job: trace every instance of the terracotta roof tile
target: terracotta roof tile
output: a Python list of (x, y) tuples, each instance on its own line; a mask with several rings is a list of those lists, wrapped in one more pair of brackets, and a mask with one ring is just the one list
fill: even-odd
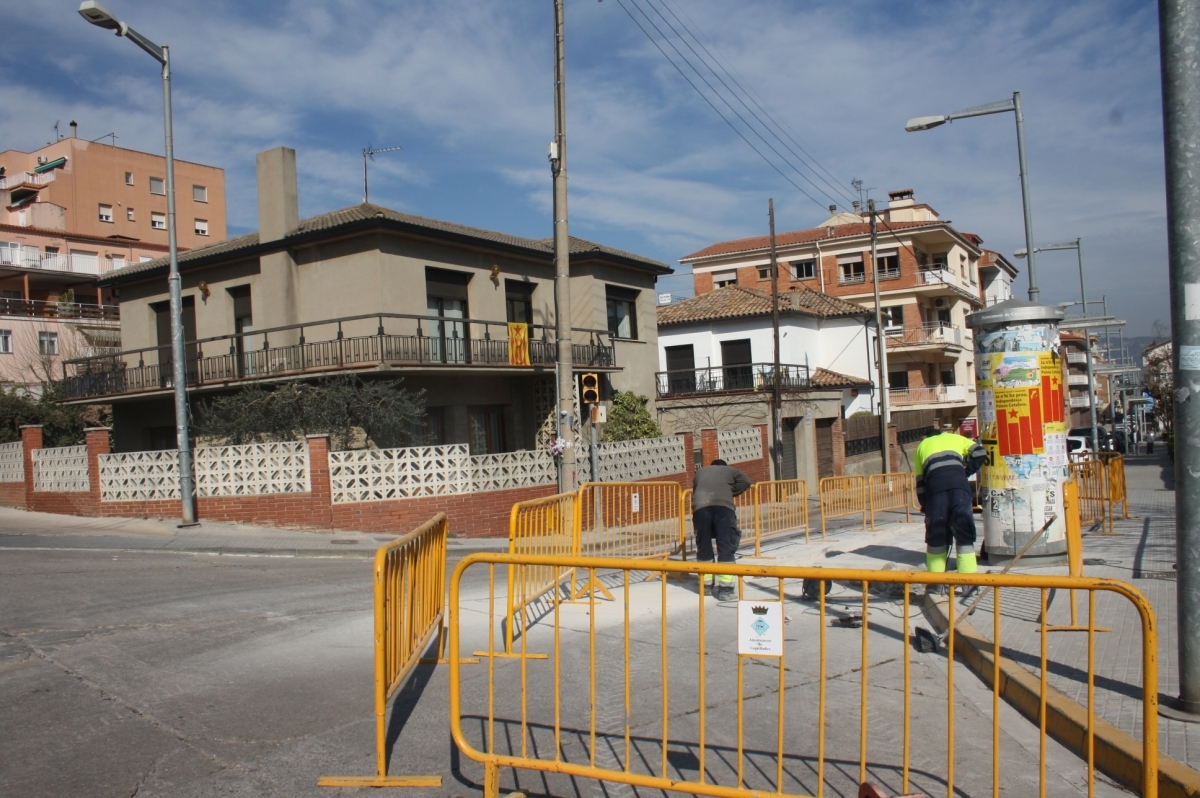
[[(866, 235), (870, 233), (870, 225), (865, 222), (839, 225), (832, 227), (832, 237), (827, 227), (819, 227), (777, 234), (776, 240), (777, 247), (822, 240), (829, 240)], [(717, 243), (682, 258), (682, 262), (722, 255), (765, 249), (771, 245), (769, 236), (754, 237)], [(896, 230), (926, 227), (949, 226), (944, 222), (919, 221), (921, 222), (888, 222), (885, 227)]]
[[(770, 315), (772, 311), (771, 297), (762, 291), (738, 285), (730, 285), (680, 302), (657, 307), (658, 325), (664, 326), (719, 319), (728, 319)], [(785, 291), (780, 294), (781, 312), (824, 318), (867, 314), (867, 310), (844, 300), (809, 289)]]
[(849, 388), (871, 386), (871, 380), (850, 376), (819, 367), (813, 370), (810, 382), (813, 387), (830, 388)]

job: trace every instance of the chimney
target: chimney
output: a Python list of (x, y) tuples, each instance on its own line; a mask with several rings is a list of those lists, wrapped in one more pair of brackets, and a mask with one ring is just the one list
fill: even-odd
[(852, 205), (854, 214), (860, 215), (861, 204), (859, 200), (853, 200)]
[(77, 138), (77, 123), (73, 119), (70, 123), (71, 133), (71, 138)]
[(298, 230), (298, 199), (295, 149), (278, 147), (258, 154), (256, 160), (258, 199), (259, 242), (276, 241)]
[(832, 204), (828, 206), (831, 216), (837, 214), (837, 204)]

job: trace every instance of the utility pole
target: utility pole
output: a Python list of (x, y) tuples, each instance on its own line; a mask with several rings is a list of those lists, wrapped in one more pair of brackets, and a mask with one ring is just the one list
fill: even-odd
[(770, 259), (772, 282), (773, 371), (773, 427), (774, 455), (773, 460), (776, 480), (783, 479), (783, 452), (781, 351), (779, 319), (778, 263), (777, 258), (773, 198), (769, 198), (768, 204), (770, 237)]
[[(1161, 70), (1163, 99), (1174, 386), (1194, 385), (1200, 378), (1200, 318), (1191, 308), (1200, 296), (1200, 229), (1195, 222), (1200, 215), (1200, 54), (1194, 44), (1200, 40), (1200, 5), (1192, 0), (1159, 0)], [(1174, 395), (1176, 512), (1177, 524), (1177, 626), (1181, 709), (1200, 714), (1200, 397), (1180, 387)]]
[[(1093, 366), (1094, 356), (1089, 329), (1085, 327), (1083, 331), (1085, 340), (1086, 364), (1086, 371), (1089, 389), (1089, 415), (1092, 439), (1092, 445), (1095, 451), (1100, 451), (1100, 442), (1098, 436), (1098, 420), (1097, 393)], [(1075, 245), (1077, 254), (1081, 286), (1081, 296), (1084, 318), (1088, 316), (1088, 304), (1086, 296), (1086, 284), (1083, 264), (1081, 238), (1077, 238)]]
[(574, 417), (574, 376), (571, 331), (570, 284), (567, 190), (566, 113), (564, 21), (564, 0), (554, 0), (555, 20), (554, 89), (555, 137), (548, 149), (553, 178), (553, 202), (555, 277), (554, 288), (557, 348), (558, 412), (557, 426), (559, 437), (569, 441), (560, 458), (559, 491), (563, 493), (575, 491), (577, 485), (576, 452), (572, 444), (574, 426), (577, 421)]
[(882, 321), (877, 265), (877, 218), (874, 200), (868, 200), (868, 210), (870, 218), (871, 248), (871, 270), (877, 338), (877, 361), (880, 389), (880, 436), (883, 473), (890, 472), (888, 425), (890, 421), (890, 413), (887, 378), (887, 365), (886, 338)]

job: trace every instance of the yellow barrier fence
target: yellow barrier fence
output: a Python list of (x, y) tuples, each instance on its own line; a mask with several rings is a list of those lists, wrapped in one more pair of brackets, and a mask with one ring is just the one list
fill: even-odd
[[(442, 782), (441, 776), (387, 776), (387, 702), (403, 683), (435, 636), (442, 633), (445, 614), (445, 585), (447, 516), (440, 513), (424, 525), (380, 547), (375, 557), (374, 576), (374, 705), (376, 721), (376, 755), (377, 775), (373, 777), (321, 777), (318, 786), (365, 787), (405, 786), (418, 787), (439, 787)], [(443, 647), (439, 636), (438, 651)]]
[(808, 543), (810, 530), (807, 485), (802, 479), (768, 481), (756, 483), (748, 493), (753, 493), (756, 508), (754, 529), (755, 557), (761, 557), (761, 542), (770, 538), (795, 533), (802, 529)]
[(578, 489), (575, 507), (577, 537), (575, 553), (582, 556), (625, 558), (629, 559), (664, 558), (680, 552), (684, 531), (684, 519), (681, 513), (681, 486), (675, 482), (605, 482), (601, 483), (585, 483)]
[(826, 523), (827, 519), (862, 513), (863, 520), (863, 531), (867, 529), (868, 502), (866, 478), (860, 474), (852, 476), (839, 476), (822, 478), (819, 483), (819, 497), (822, 520), (822, 538), (826, 538)]
[[(519, 503), (512, 507), (510, 518), (509, 553), (516, 555), (546, 555), (569, 556), (576, 554), (575, 513), (576, 493), (567, 493)], [(556, 590), (565, 582), (571, 590), (574, 585), (574, 571), (532, 566), (516, 565), (509, 568), (508, 579), (506, 651), (511, 652), (513, 639), (519, 625), (523, 634), (526, 623), (526, 609), (551, 591)]]
[(881, 473), (870, 475), (868, 482), (870, 525), (872, 529), (876, 529), (875, 520), (876, 513), (889, 510), (904, 511), (906, 518), (906, 522), (911, 520), (909, 506), (910, 498), (914, 493), (911, 476), (906, 473)]
[(1097, 458), (1087, 458), (1069, 462), (1069, 476), (1075, 480), (1078, 487), (1079, 520), (1085, 526), (1100, 523), (1103, 527), (1102, 535), (1111, 533), (1113, 528), (1112, 503), (1109, 499), (1107, 469), (1104, 463)]
[(1106, 465), (1109, 498), (1113, 506), (1120, 503), (1122, 507), (1122, 519), (1127, 520), (1131, 517), (1129, 513), (1129, 505), (1125, 473), (1124, 456), (1118, 453), (1105, 459)]
[[(499, 798), (503, 768), (515, 769), (505, 790), (534, 788), (546, 795), (578, 793), (580, 777), (665, 792), (732, 797), (855, 795), (862, 783), (879, 782), (892, 794), (971, 795), (1045, 795), (1063, 780), (1095, 790), (1094, 770), (1100, 767), (1149, 798), (1158, 795), (1157, 633), (1153, 610), (1139, 591), (1120, 580), (1040, 575), (938, 573), (571, 557), (525, 557), (477, 552), (457, 564), (450, 582), (450, 717), (453, 742), (465, 757), (483, 765), (484, 798)], [(556, 597), (550, 625), (533, 630), (549, 658), (502, 668), (490, 657), (486, 679), (464, 679), (456, 658), (462, 643), (460, 586), (470, 569), (482, 570), (471, 584), (495, 583), (495, 569), (518, 565), (612, 575), (621, 602), (572, 606)], [(1097, 760), (1095, 620), (1100, 599), (1121, 603), (1141, 629), (1141, 752), (1118, 751), (1126, 766)], [(1086, 703), (1070, 721), (1049, 687), (1048, 594), (1056, 589), (1087, 592), (1087, 657), (1072, 655), (1071, 666), (1086, 677)], [(990, 713), (963, 712), (954, 677), (964, 666), (957, 660), (914, 656), (909, 639), (922, 586), (927, 610), (942, 614), (947, 648), (970, 660), (992, 688)], [(739, 578), (742, 600), (732, 613), (700, 592), (632, 579), (649, 568), (662, 574), (730, 574)], [(1038, 675), (1014, 676), (1014, 664), (1001, 649), (1002, 623), (1031, 625), (1040, 646)], [(1038, 725), (1038, 746), (1020, 746), (1000, 732), (1001, 697), (1017, 689), (1033, 692), (1020, 706)], [(978, 619), (990, 615), (991, 638), (967, 625), (956, 592), (976, 587), (992, 589)], [(828, 599), (819, 588), (809, 610), (798, 612), (785, 594), (788, 579), (836, 583), (841, 597)], [(1071, 740), (1083, 759), (1076, 767), (1060, 759), (1048, 768), (1048, 735)], [(874, 686), (885, 667), (903, 680), (903, 690)], [(492, 597), (486, 633), (489, 651), (495, 651), (497, 615)], [(928, 597), (928, 586), (948, 586), (949, 600)], [(963, 742), (967, 767), (957, 770), (956, 741)], [(1002, 609), (1040, 604), (1040, 614)]]

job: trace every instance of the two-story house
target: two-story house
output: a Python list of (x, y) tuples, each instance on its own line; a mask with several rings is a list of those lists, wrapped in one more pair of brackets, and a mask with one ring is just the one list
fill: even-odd
[[(405, 214), (367, 203), (300, 220), (294, 150), (280, 147), (257, 156), (259, 231), (187, 252), (180, 257), (189, 392), (192, 402), (252, 382), (310, 379), (318, 375), (349, 372), (368, 377), (402, 377), (406, 388), (425, 390), (428, 411), (423, 427), (396, 445), (469, 443), (474, 455), (539, 447), (554, 429), (555, 314), (553, 245), (551, 239), (533, 239)], [(166, 259), (157, 259), (108, 273), (98, 283), (120, 301), (123, 352), (112, 356), (70, 362), (63, 390), (75, 401), (112, 403), (116, 451), (174, 447)], [(630, 390), (653, 398), (657, 348), (653, 289), (658, 276), (672, 272), (667, 264), (574, 238), (569, 252), (574, 371), (601, 373), (603, 390)], [(528, 325), (528, 347), (510, 348), (509, 322)]]
[[(889, 394), (893, 414), (912, 410), (935, 411), (940, 422), (954, 424), (974, 413), (973, 340), (964, 323), (965, 316), (985, 305), (980, 267), (982, 261), (1008, 275), (1016, 271), (998, 255), (985, 259), (979, 236), (957, 231), (928, 205), (916, 203), (911, 190), (890, 191), (887, 207), (878, 211), (877, 261), (871, 266), (870, 221), (856, 212), (839, 212), (833, 205), (830, 218), (817, 227), (777, 234), (777, 251), (781, 269), (781, 290), (810, 289), (874, 310), (872, 280), (878, 281), (887, 345)], [(764, 236), (716, 243), (680, 259), (693, 268), (695, 292), (698, 296), (722, 286), (736, 285), (770, 291), (770, 239)], [(996, 274), (992, 282), (1005, 282)]]
[[(164, 157), (77, 138), (73, 122), (72, 135), (30, 153), (11, 149), (0, 153), (0, 381), (32, 390), (52, 376), (61, 376), (60, 360), (102, 353), (119, 347), (118, 309), (111, 296), (104, 296), (94, 283), (97, 277), (127, 265), (164, 257), (168, 251)], [(182, 250), (225, 238), (224, 178), (222, 169), (176, 160), (178, 244)]]

